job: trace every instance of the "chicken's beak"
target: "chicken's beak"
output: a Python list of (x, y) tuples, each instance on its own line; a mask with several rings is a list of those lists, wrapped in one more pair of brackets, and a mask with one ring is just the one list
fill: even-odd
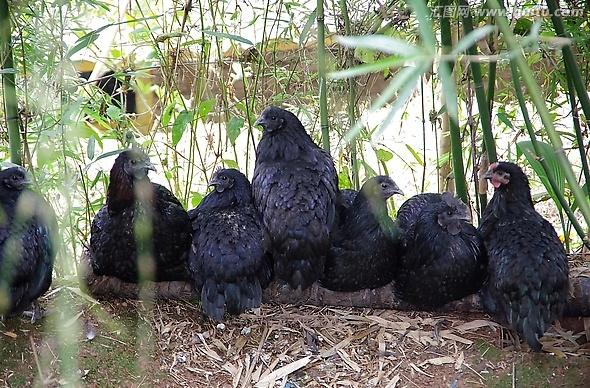
[(144, 169), (147, 171), (156, 171), (156, 169), (154, 165), (149, 161), (145, 161), (147, 162), (144, 162)]
[(258, 118), (254, 123), (255, 126), (260, 126), (264, 127), (267, 123), (265, 119), (262, 116)]
[(214, 178), (209, 181), (208, 187), (216, 187), (216, 186), (221, 184), (221, 182), (215, 178)]
[(395, 194), (404, 195), (404, 193), (399, 187), (395, 186), (392, 191), (392, 195)]
[(491, 169), (487, 171), (482, 177), (482, 178), (487, 179), (492, 179), (493, 177), (493, 170)]

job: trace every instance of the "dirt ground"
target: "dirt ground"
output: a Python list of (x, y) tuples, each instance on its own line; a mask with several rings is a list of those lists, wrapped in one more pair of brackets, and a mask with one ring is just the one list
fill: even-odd
[(231, 319), (221, 325), (204, 318), (197, 303), (168, 301), (154, 303), (118, 300), (97, 302), (81, 293), (75, 286), (64, 285), (53, 290), (42, 302), (48, 313), (47, 317), (34, 324), (24, 318), (13, 318), (0, 324), (0, 386), (57, 386), (71, 383), (93, 387), (113, 386), (270, 387), (469, 387), (478, 386), (501, 387), (588, 387), (590, 383), (590, 322), (580, 319), (566, 330), (558, 324), (543, 338), (545, 354), (531, 354), (524, 344), (520, 350), (515, 349), (508, 333), (484, 315), (439, 315), (380, 310), (281, 306), (264, 305), (258, 312)]

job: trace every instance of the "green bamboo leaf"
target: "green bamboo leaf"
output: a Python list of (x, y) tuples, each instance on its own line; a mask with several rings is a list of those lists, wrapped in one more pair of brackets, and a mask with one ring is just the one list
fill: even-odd
[(193, 119), (193, 112), (185, 111), (180, 112), (177, 117), (173, 125), (172, 130), (172, 140), (174, 148), (178, 144), (181, 138), (188, 125)]
[(457, 55), (465, 51), (475, 44), (478, 41), (484, 38), (488, 35), (495, 30), (495, 26), (487, 25), (480, 28), (478, 28), (470, 32), (461, 39), (457, 44), (450, 54), (453, 55)]
[(198, 109), (198, 118), (202, 120), (203, 123), (205, 123), (209, 113), (212, 111), (215, 105), (216, 101), (215, 99), (210, 99), (208, 100), (204, 100), (200, 102)]
[(235, 146), (235, 142), (241, 131), (241, 130), (244, 125), (245, 121), (243, 118), (239, 118), (235, 116), (232, 116), (227, 126), (227, 134), (232, 146)]
[(414, 158), (420, 166), (424, 166), (424, 161), (419, 153), (412, 147), (408, 144), (405, 144), (406, 147), (410, 152)]
[(512, 129), (514, 129), (514, 127), (512, 123), (506, 114), (504, 110), (500, 109), (499, 109), (497, 113), (497, 115), (498, 119), (508, 127)]
[(101, 32), (114, 24), (107, 24), (97, 29), (92, 31), (85, 35), (79, 38), (76, 42), (73, 47), (70, 48), (66, 54), (66, 58), (70, 59), (74, 54), (89, 46), (96, 41), (99, 37)]
[(414, 11), (417, 19), (419, 23), (419, 31), (426, 48), (428, 48), (431, 52), (435, 52), (436, 48), (436, 40), (433, 32), (432, 27), (431, 13), (426, 4), (425, 0), (407, 0), (407, 2)]
[(376, 155), (379, 160), (385, 162), (386, 162), (392, 159), (393, 157), (393, 153), (387, 150), (383, 149), (377, 149), (376, 151)]
[(343, 79), (355, 77), (371, 73), (378, 72), (395, 68), (400, 67), (408, 61), (413, 61), (421, 59), (423, 57), (404, 58), (396, 56), (388, 56), (388, 57), (380, 59), (374, 62), (368, 64), (364, 64), (347, 69), (330, 73), (327, 75), (333, 79)]
[(389, 54), (396, 54), (404, 57), (413, 56), (417, 56), (424, 53), (420, 49), (407, 43), (403, 40), (383, 35), (367, 35), (363, 36), (337, 36), (336, 39), (340, 44), (346, 47), (371, 49)]
[(548, 174), (549, 172), (558, 186), (558, 190), (563, 193), (565, 189), (565, 174), (557, 158), (556, 153), (551, 145), (538, 141), (537, 142), (541, 155), (536, 155), (533, 145), (531, 141), (521, 141), (516, 144), (518, 154), (524, 155), (527, 161), (541, 181), (549, 194), (552, 198), (557, 206), (561, 208), (559, 201), (555, 192), (553, 191), (546, 173), (538, 159), (543, 158), (549, 168)]
[(307, 19), (306, 23), (301, 32), (301, 34), (299, 40), (299, 46), (303, 46), (305, 42), (311, 28), (315, 23), (317, 8), (310, 13), (310, 14)]
[(220, 32), (209, 30), (202, 30), (201, 32), (208, 35), (214, 36), (220, 38), (227, 39), (247, 44), (251, 46), (255, 46), (253, 42), (247, 39), (237, 35)]
[(229, 159), (223, 159), (222, 162), (228, 168), (238, 169), (239, 167), (237, 162), (233, 160)]

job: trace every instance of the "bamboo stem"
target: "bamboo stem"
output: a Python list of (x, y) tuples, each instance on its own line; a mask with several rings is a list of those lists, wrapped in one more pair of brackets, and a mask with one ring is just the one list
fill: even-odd
[[(470, 61), (469, 64), (472, 72), (474, 84), (474, 89), (478, 106), (480, 119), (486, 151), (488, 156), (488, 160), (492, 163), (497, 161), (497, 157), (494, 139), (491, 124), (491, 120), (488, 99), (483, 85), (481, 65), (475, 61)], [(463, 26), (465, 35), (466, 35), (473, 31), (473, 23), (470, 13), (466, 13), (463, 17)], [(477, 55), (477, 51), (475, 45), (473, 45), (467, 49), (468, 55)], [(466, 0), (460, 0), (460, 5), (469, 7)]]
[(15, 74), (12, 50), (11, 33), (11, 27), (8, 0), (0, 0), (0, 66), (3, 71), (2, 76), (3, 96), (6, 121), (8, 131), (11, 162), (22, 166), (22, 146), (19, 128), (18, 115), (18, 103), (15, 84)]
[[(356, 122), (356, 105), (357, 95), (355, 79), (352, 77), (347, 78), (348, 86), (348, 105), (347, 107), (349, 128), (352, 128)], [(352, 174), (352, 179), (353, 187), (358, 190), (360, 188), (359, 173), (357, 157), (357, 142), (354, 138), (350, 143), (350, 163)], [(345, 34), (351, 37), (352, 33), (346, 0), (339, 0), (339, 4), (344, 23)], [(346, 67), (351, 68), (354, 63), (353, 50), (345, 47)]]
[[(574, 56), (573, 51), (570, 45), (564, 45), (562, 49), (567, 77), (572, 77), (572, 81), (574, 82), (576, 92), (580, 101), (584, 114), (587, 120), (590, 120), (590, 99), (584, 82)], [(558, 4), (553, 0), (547, 0), (547, 4), (555, 30), (558, 36), (567, 38), (571, 38), (565, 30), (562, 19), (557, 15)]]
[(325, 36), (324, 13), (324, 7), (323, 0), (317, 0), (317, 12), (316, 17), (318, 32), (317, 45), (318, 65), (319, 87), (320, 122), (321, 126), (322, 143), (323, 149), (330, 154), (329, 124), (328, 120), (327, 103), (326, 76), (325, 53)]
[[(458, 123), (453, 120), (449, 120), (449, 130), (451, 146), (452, 165), (455, 184), (455, 193), (463, 202), (468, 203), (467, 186), (465, 176), (462, 149), (461, 135)], [(450, 52), (452, 45), (452, 41), (450, 19), (443, 14), (440, 19), (441, 29), (441, 41), (443, 54)], [(440, 66), (449, 66), (449, 71), (452, 77), (453, 75), (454, 62), (442, 62)], [(439, 4), (443, 7), (450, 6), (451, 0), (440, 0)], [(447, 100), (445, 104), (449, 103)]]

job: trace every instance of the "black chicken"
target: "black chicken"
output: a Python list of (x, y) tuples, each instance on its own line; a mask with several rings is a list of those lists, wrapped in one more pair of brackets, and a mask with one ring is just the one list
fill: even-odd
[(194, 232), (192, 248), (189, 254), (189, 268), (195, 289), (200, 293), (203, 310), (208, 316), (216, 320), (223, 320), (225, 312), (235, 316), (251, 308), (259, 307), (262, 300), (262, 289), (267, 286), (271, 278), (271, 264), (269, 254), (270, 240), (263, 226), (261, 218), (253, 205), (250, 181), (241, 173), (234, 169), (223, 169), (216, 172), (209, 184), (215, 189), (204, 198), (200, 205), (191, 214), (195, 217), (193, 221)]
[(294, 289), (306, 289), (321, 276), (324, 267), (325, 259), (330, 247), (330, 235), (335, 219), (335, 202), (338, 190), (338, 180), (333, 161), (329, 155), (314, 143), (297, 117), (291, 112), (272, 106), (264, 110), (256, 123), (264, 128), (264, 132), (256, 151), (256, 162), (252, 184), (254, 203), (261, 214), (272, 240), (272, 254), (274, 262), (274, 270), (277, 277), (287, 282)]
[(327, 259), (323, 276), (320, 280), (321, 286), (336, 291), (355, 291), (363, 289), (372, 289), (384, 286), (393, 280), (396, 270), (399, 239), (399, 234), (396, 226), (388, 214), (386, 200), (395, 194), (403, 194), (393, 180), (386, 176), (378, 176), (370, 179), (364, 183), (359, 193), (355, 195), (352, 204), (340, 214), (340, 222), (333, 235), (333, 242)]
[[(27, 172), (21, 166), (7, 168), (0, 172), (0, 315), (13, 315), (21, 313), (49, 289), (52, 281), (53, 265), (56, 253), (55, 236), (57, 232), (57, 225), (55, 215), (50, 205), (39, 195), (29, 189), (31, 181)], [(38, 308), (34, 306), (33, 319), (35, 319)]]
[[(118, 156), (110, 172), (110, 181), (107, 192), (106, 205), (102, 207), (95, 217), (91, 226), (90, 252), (91, 266), (96, 275), (113, 276), (128, 282), (137, 282), (141, 265), (143, 276), (150, 280), (163, 281), (184, 280), (188, 279), (186, 259), (191, 239), (191, 230), (189, 216), (176, 197), (166, 188), (158, 184), (150, 182), (147, 175), (149, 170), (155, 170), (146, 154), (135, 148), (123, 152)], [(143, 233), (151, 229), (151, 236), (147, 239)], [(149, 260), (149, 256), (153, 256), (153, 261)]]
[(429, 193), (416, 195), (405, 202), (399, 209), (397, 221), (403, 237), (403, 252), (394, 286), (395, 293), (401, 299), (421, 308), (430, 309), (440, 307), (449, 302), (477, 292), (481, 287), (486, 275), (487, 258), (482, 240), (474, 226), (468, 222), (470, 218), (469, 211), (466, 205), (447, 191), (442, 194)]
[(490, 180), (495, 189), (494, 195), (485, 210), (479, 230), (484, 239), (489, 258), (488, 277), (482, 293), (484, 306), (490, 314), (504, 321), (524, 339), (533, 351), (539, 351), (543, 348), (539, 340), (552, 322), (560, 317), (564, 308), (568, 292), (568, 266), (566, 253), (552, 225), (547, 221), (534, 209), (527, 177), (517, 165), (507, 162), (500, 162), (491, 164), (484, 177)]

